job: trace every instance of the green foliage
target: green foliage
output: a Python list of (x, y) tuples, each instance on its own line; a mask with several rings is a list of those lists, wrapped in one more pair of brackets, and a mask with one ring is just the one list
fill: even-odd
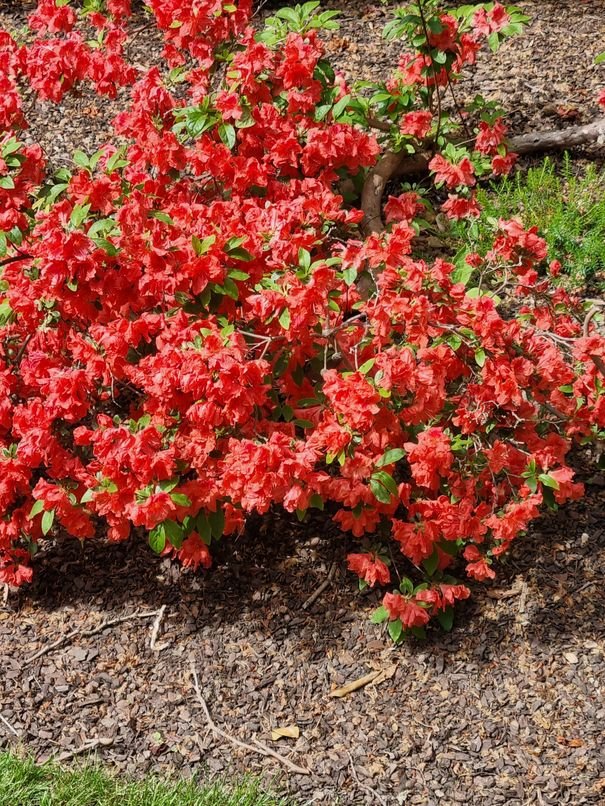
[[(493, 228), (494, 220), (519, 216), (526, 227), (537, 226), (540, 233), (547, 241), (550, 260), (559, 260), (562, 265), (561, 282), (573, 288), (591, 290), (602, 294), (605, 288), (605, 173), (591, 164), (582, 176), (575, 175), (571, 159), (566, 155), (560, 169), (549, 157), (539, 166), (492, 183), (488, 188), (479, 189), (477, 198), (485, 213), (474, 227), (474, 242), (472, 248), (480, 252), (490, 247), (493, 241)], [(461, 238), (456, 244), (461, 253), (468, 250), (468, 227), (463, 244)], [(459, 239), (463, 228), (457, 223), (451, 226), (455, 237)]]
[(112, 777), (98, 765), (88, 764), (65, 769), (54, 763), (38, 765), (31, 759), (22, 759), (12, 754), (0, 754), (0, 806), (287, 806), (287, 800), (263, 792), (258, 783), (250, 779), (234, 786), (212, 783), (201, 784), (194, 781), (168, 782), (149, 777), (140, 782), (130, 782)]

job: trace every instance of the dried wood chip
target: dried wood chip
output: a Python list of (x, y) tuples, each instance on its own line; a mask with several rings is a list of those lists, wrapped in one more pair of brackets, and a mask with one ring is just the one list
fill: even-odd
[(349, 683), (330, 692), (329, 696), (334, 697), (341, 698), (357, 690), (366, 686), (371, 683), (377, 684), (392, 677), (396, 670), (396, 665), (392, 665), (384, 669), (371, 672)]
[(276, 728), (271, 731), (271, 737), (273, 741), (277, 741), (281, 738), (287, 738), (298, 739), (300, 735), (300, 731), (297, 725), (292, 725), (294, 726), (289, 726), (280, 728)]

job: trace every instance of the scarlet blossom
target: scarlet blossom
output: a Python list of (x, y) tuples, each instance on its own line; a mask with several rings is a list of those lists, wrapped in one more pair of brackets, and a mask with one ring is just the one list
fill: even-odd
[(518, 155), (514, 153), (508, 153), (505, 155), (498, 154), (493, 157), (491, 162), (492, 168), (492, 172), (497, 176), (504, 175), (508, 175), (516, 163)]
[(484, 121), (479, 122), (479, 131), (475, 140), (475, 149), (480, 152), (487, 155), (493, 155), (497, 153), (499, 147), (503, 142), (508, 129), (501, 119), (498, 119), (491, 125)]
[(135, 525), (142, 525), (149, 529), (153, 528), (159, 523), (172, 517), (176, 509), (175, 503), (167, 492), (155, 492), (143, 501), (137, 506), (133, 508), (132, 520)]
[(605, 89), (603, 89), (600, 93), (597, 99), (598, 103), (602, 106), (605, 107)]
[(403, 221), (411, 222), (420, 213), (425, 209), (417, 193), (410, 191), (401, 194), (397, 197), (389, 196), (384, 207), (385, 221), (388, 223)]
[(390, 583), (390, 573), (388, 568), (384, 562), (376, 555), (371, 553), (351, 553), (347, 555), (347, 568), (355, 573), (371, 587), (373, 587), (377, 584), (384, 585)]
[(450, 194), (447, 200), (443, 204), (441, 209), (445, 212), (448, 217), (455, 220), (459, 220), (465, 218), (475, 218), (479, 217), (481, 213), (481, 209), (474, 195), (469, 198), (461, 196)]
[(386, 593), (383, 599), (383, 604), (389, 615), (389, 619), (392, 621), (399, 619), (405, 629), (420, 628), (424, 627), (428, 622), (430, 618), (429, 611), (418, 604), (415, 599), (407, 598), (397, 593)]
[(189, 534), (184, 540), (181, 547), (177, 552), (177, 556), (185, 567), (191, 567), (195, 572), (201, 566), (205, 568), (210, 568), (212, 564), (212, 558), (208, 546), (201, 538), (198, 533), (194, 531)]
[(495, 572), (491, 567), (487, 560), (479, 551), (475, 545), (470, 545), (465, 548), (463, 555), (467, 561), (466, 570), (467, 575), (475, 580), (482, 581), (495, 578)]
[(500, 31), (510, 23), (510, 18), (504, 6), (500, 3), (496, 2), (491, 10), (486, 11), (485, 9), (481, 8), (476, 11), (473, 17), (473, 27), (476, 32), (487, 36)]
[(402, 134), (414, 137), (421, 140), (427, 135), (430, 129), (433, 117), (431, 112), (427, 110), (419, 110), (404, 114), (400, 120), (399, 127)]
[(439, 26), (441, 30), (437, 32), (431, 29), (429, 33), (428, 39), (430, 46), (444, 52), (455, 50), (457, 43), (458, 24), (455, 18), (448, 14), (441, 14), (439, 17)]
[(435, 541), (440, 537), (440, 531), (436, 524), (429, 521), (408, 523), (393, 518), (392, 533), (394, 538), (400, 545), (402, 553), (410, 559), (414, 564), (418, 565), (433, 554)]
[(461, 186), (473, 186), (476, 182), (473, 165), (468, 157), (463, 157), (458, 163), (454, 164), (450, 162), (440, 154), (436, 154), (431, 160), (428, 167), (435, 175), (435, 181), (437, 184), (442, 183), (446, 184), (448, 188), (455, 188)]
[(417, 443), (408, 442), (404, 445), (414, 481), (419, 485), (432, 490), (438, 490), (442, 477), (448, 476), (453, 460), (453, 455), (451, 451), (450, 439), (440, 427), (432, 427), (418, 434)]
[(0, 557), (0, 583), (14, 587), (18, 587), (26, 583), (30, 582), (33, 576), (33, 571), (29, 565), (30, 554), (22, 549), (14, 549), (7, 554)]

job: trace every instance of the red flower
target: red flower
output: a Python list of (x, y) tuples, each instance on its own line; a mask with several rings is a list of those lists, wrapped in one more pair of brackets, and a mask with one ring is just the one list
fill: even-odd
[(403, 115), (400, 121), (399, 127), (402, 134), (414, 137), (421, 140), (427, 135), (430, 130), (433, 116), (431, 112), (427, 110), (420, 110), (418, 111), (410, 112)]
[(202, 540), (197, 532), (191, 532), (189, 536), (184, 540), (182, 546), (177, 552), (177, 556), (184, 566), (190, 567), (196, 572), (200, 565), (206, 568), (210, 568), (212, 564), (212, 558), (208, 546)]
[(474, 167), (469, 158), (464, 156), (457, 164), (451, 163), (441, 155), (437, 154), (430, 160), (428, 168), (435, 173), (435, 180), (436, 184), (445, 183), (449, 189), (463, 186), (473, 186), (476, 182), (474, 174)]
[(396, 197), (390, 196), (384, 206), (385, 219), (387, 223), (403, 221), (411, 222), (420, 213), (425, 209), (417, 193), (411, 191), (403, 193)]
[(417, 443), (408, 442), (404, 444), (413, 477), (417, 484), (432, 490), (438, 490), (441, 482), (441, 478), (446, 477), (449, 473), (453, 460), (450, 444), (450, 438), (439, 427), (432, 427), (418, 434)]
[(464, 558), (469, 561), (466, 566), (466, 571), (468, 576), (479, 581), (484, 581), (488, 579), (494, 579), (496, 575), (486, 559), (482, 556), (477, 547), (473, 545), (468, 545), (464, 551)]
[(421, 628), (427, 624), (430, 618), (428, 610), (418, 605), (414, 599), (409, 599), (404, 597), (398, 593), (386, 593), (383, 599), (383, 605), (388, 612), (390, 621), (400, 619), (404, 629)]
[(479, 122), (479, 130), (475, 142), (475, 149), (480, 152), (487, 155), (493, 155), (497, 153), (499, 147), (503, 142), (508, 129), (501, 119), (498, 119), (491, 125), (483, 121)]
[(503, 175), (508, 175), (518, 159), (518, 155), (514, 153), (508, 153), (504, 156), (498, 154), (492, 158), (492, 171), (496, 176)]
[(474, 195), (469, 198), (450, 194), (446, 202), (443, 203), (442, 209), (448, 217), (455, 220), (459, 220), (465, 218), (475, 218), (479, 217), (481, 213), (481, 209)]
[(390, 583), (390, 573), (388, 568), (384, 562), (379, 559), (377, 555), (370, 553), (352, 553), (347, 555), (347, 559), (348, 569), (356, 573), (359, 577), (367, 582), (370, 587), (374, 587), (377, 583), (383, 585)]

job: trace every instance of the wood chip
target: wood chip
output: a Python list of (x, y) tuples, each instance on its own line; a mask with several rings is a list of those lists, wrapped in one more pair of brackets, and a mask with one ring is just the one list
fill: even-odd
[(334, 697), (341, 698), (363, 687), (376, 680), (384, 672), (377, 670), (365, 675), (362, 677), (330, 692), (330, 697)]
[(277, 741), (281, 738), (287, 738), (298, 739), (300, 735), (300, 731), (297, 725), (292, 725), (294, 726), (289, 726), (280, 728), (276, 728), (271, 731), (271, 738), (273, 741)]

